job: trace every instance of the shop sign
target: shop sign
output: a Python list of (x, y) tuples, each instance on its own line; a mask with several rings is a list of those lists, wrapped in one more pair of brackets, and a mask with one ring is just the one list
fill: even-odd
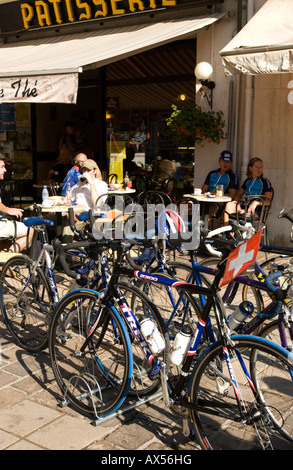
[(58, 74), (54, 75), (7, 77), (0, 78), (0, 103), (26, 102), (43, 103), (60, 103), (75, 104), (77, 99), (78, 79), (78, 73), (69, 73), (64, 75)]
[(98, 21), (110, 18), (128, 16), (138, 14), (165, 10), (176, 7), (177, 11), (180, 7), (203, 5), (209, 5), (219, 3), (224, 0), (27, 0), (18, 2), (6, 3), (0, 6), (0, 27), (1, 35), (11, 32), (41, 29), (55, 26), (59, 28), (65, 25), (83, 22)]

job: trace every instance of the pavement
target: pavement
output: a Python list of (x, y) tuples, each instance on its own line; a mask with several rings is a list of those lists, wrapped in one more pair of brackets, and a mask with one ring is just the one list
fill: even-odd
[(129, 405), (131, 409), (102, 423), (95, 422), (75, 411), (69, 406), (60, 406), (60, 394), (51, 369), (48, 351), (33, 355), (28, 353), (14, 344), (8, 335), (4, 323), (0, 320), (0, 436), (0, 450), (82, 450), (113, 451), (129, 451), (139, 450), (164, 452), (176, 450), (185, 454), (199, 448), (193, 441), (183, 435), (181, 420), (164, 407), (161, 397), (157, 397), (151, 401), (137, 406), (132, 402), (126, 402), (122, 409)]

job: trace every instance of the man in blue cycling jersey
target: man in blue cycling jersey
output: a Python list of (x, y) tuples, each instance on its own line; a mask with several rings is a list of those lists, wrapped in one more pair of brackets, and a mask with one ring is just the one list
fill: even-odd
[(69, 181), (71, 189), (77, 182), (78, 182), (81, 177), (81, 173), (80, 171), (84, 162), (87, 160), (87, 156), (83, 153), (79, 153), (75, 156), (74, 161), (74, 165), (68, 172), (62, 183), (61, 196), (66, 196), (66, 192), (68, 183)]
[[(208, 192), (215, 193), (217, 186), (222, 185), (224, 190), (224, 194), (231, 197), (232, 201), (237, 192), (239, 182), (238, 177), (231, 169), (232, 161), (232, 154), (229, 150), (225, 150), (221, 152), (219, 159), (219, 168), (208, 173), (208, 174), (202, 187), (202, 192), (204, 193)], [(209, 216), (218, 218), (221, 214), (224, 208), (224, 203), (219, 203), (215, 204), (209, 204)]]
[(228, 195), (233, 199), (236, 194), (238, 187), (239, 182), (238, 177), (231, 169), (232, 161), (232, 154), (229, 150), (225, 150), (220, 153), (219, 163), (220, 167), (219, 168), (208, 173), (206, 178), (202, 187), (202, 192), (204, 193), (208, 192), (215, 193), (216, 191), (216, 187), (223, 184), (224, 190), (224, 194)]

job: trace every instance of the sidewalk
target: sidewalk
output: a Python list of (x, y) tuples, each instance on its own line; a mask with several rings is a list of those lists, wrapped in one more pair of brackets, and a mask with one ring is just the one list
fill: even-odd
[(14, 344), (7, 335), (5, 326), (0, 318), (0, 343), (1, 347), (0, 364), (0, 450), (7, 450), (123, 450), (134, 450), (163, 451), (178, 450), (191, 451), (199, 448), (195, 443), (184, 436), (182, 431), (181, 420), (172, 414), (163, 404), (161, 398), (157, 398), (153, 401), (97, 425), (93, 424), (91, 420), (74, 411), (68, 406), (62, 407), (58, 406), (58, 389), (51, 370), (49, 357), (47, 351), (36, 355), (31, 355)]

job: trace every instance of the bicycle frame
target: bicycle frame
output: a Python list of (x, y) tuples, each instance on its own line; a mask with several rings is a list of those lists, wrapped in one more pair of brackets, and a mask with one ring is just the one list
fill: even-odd
[[(233, 282), (228, 285), (222, 297), (223, 302), (225, 303), (229, 297), (235, 284), (240, 284), (252, 287), (257, 290), (265, 291), (270, 294), (270, 290), (263, 281), (265, 274), (259, 263), (255, 261), (254, 266), (255, 266), (254, 270), (257, 280), (244, 276), (238, 276), (234, 278)], [(252, 334), (256, 329), (259, 326), (265, 321), (265, 315), (268, 315), (275, 310), (276, 302), (273, 300), (262, 312), (262, 316), (257, 315), (245, 324), (238, 334)], [(217, 270), (200, 264), (194, 258), (191, 263), (192, 265), (192, 272), (187, 281), (191, 282), (195, 281), (196, 284), (201, 285), (201, 280), (200, 273), (216, 276)], [(285, 333), (284, 332), (283, 316), (281, 312), (279, 315), (279, 330), (281, 343), (284, 348), (288, 349), (288, 345)], [(291, 339), (293, 343), (293, 327), (288, 328), (289, 329)], [(278, 247), (271, 247), (273, 253)]]

